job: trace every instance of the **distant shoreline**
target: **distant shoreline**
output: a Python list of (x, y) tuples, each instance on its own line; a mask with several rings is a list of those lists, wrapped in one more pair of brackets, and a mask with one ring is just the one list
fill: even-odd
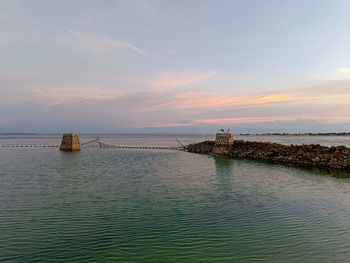
[[(350, 136), (350, 132), (331, 132), (327, 133), (247, 133), (233, 134), (236, 136)], [(77, 133), (80, 135), (196, 135), (215, 136), (215, 133)], [(21, 133), (17, 133), (13, 132), (15, 133), (0, 133), (0, 135), (58, 135), (62, 135), (62, 133), (24, 133), (26, 132)]]
[(269, 133), (255, 134), (245, 133), (247, 134), (241, 133), (238, 135), (242, 136), (350, 136), (350, 132), (343, 132), (339, 133)]

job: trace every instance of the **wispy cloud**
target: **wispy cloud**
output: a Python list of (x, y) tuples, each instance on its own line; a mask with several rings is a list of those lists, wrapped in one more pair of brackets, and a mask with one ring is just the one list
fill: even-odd
[[(10, 109), (21, 114), (12, 114), (19, 126), (21, 125), (19, 117), (24, 122), (48, 123), (57, 125), (50, 120), (57, 119), (69, 126), (73, 123), (83, 123), (84, 127), (102, 128), (107, 131), (116, 131), (124, 129), (135, 131), (146, 129), (174, 131), (188, 131), (195, 127), (213, 128), (224, 125), (226, 127), (249, 127), (268, 127), (268, 122), (274, 123), (276, 129), (280, 127), (286, 127), (285, 122), (293, 122), (300, 119), (319, 120), (332, 126), (328, 123), (350, 123), (350, 110), (349, 106), (350, 96), (350, 81), (331, 81), (318, 86), (297, 90), (291, 90), (287, 93), (277, 91), (249, 93), (239, 93), (223, 94), (214, 90), (193, 88), (166, 90), (162, 91), (152, 90), (140, 92), (126, 92), (89, 85), (69, 83), (52, 84), (32, 83), (25, 82), (26, 91), (31, 91), (25, 99), (18, 100), (14, 99), (17, 94), (12, 94), (9, 88), (1, 99), (0, 107), (4, 108), (3, 115)], [(292, 129), (304, 128), (300, 123)], [(7, 120), (2, 120), (5, 126)], [(344, 128), (349, 127), (344, 124)]]
[(307, 119), (311, 117), (309, 116), (265, 116), (263, 117), (247, 117), (227, 118), (206, 119), (197, 120), (197, 123), (208, 124), (234, 124), (253, 123), (261, 122), (276, 121), (286, 121), (295, 120), (299, 118)]
[(76, 100), (112, 100), (122, 95), (120, 92), (115, 90), (108, 90), (94, 87), (82, 86), (71, 85), (67, 85), (64, 87), (58, 87), (60, 88), (51, 87), (48, 89), (37, 89), (36, 92), (40, 95), (48, 99), (49, 101), (49, 106), (53, 106)]
[(148, 54), (140, 48), (130, 43), (113, 38), (110, 38), (98, 35), (84, 33), (68, 28), (67, 31), (77, 37), (79, 46), (90, 52), (98, 53), (99, 54), (103, 54), (116, 49), (128, 49), (133, 51), (143, 56), (147, 56)]
[(253, 95), (221, 95), (213, 93), (208, 90), (188, 90), (190, 91), (179, 92), (173, 93), (169, 99), (158, 104), (153, 104), (152, 109), (170, 108), (181, 109), (223, 109), (232, 108), (230, 109), (249, 107), (256, 107), (264, 105), (270, 105), (278, 103), (283, 103), (295, 101), (302, 101), (305, 97), (300, 95), (288, 94)]
[(179, 53), (179, 51), (177, 50), (169, 50), (168, 53), (170, 55), (174, 55)]
[[(350, 98), (350, 90), (343, 87), (344, 82), (334, 82), (329, 84), (332, 88), (332, 92), (324, 87), (293, 91), (289, 93), (273, 92), (261, 94), (219, 94), (212, 90), (208, 89), (193, 89), (153, 90), (149, 92), (125, 92), (82, 85), (82, 86), (71, 84), (63, 86), (38, 87), (35, 91), (39, 94), (47, 98), (50, 106), (62, 104), (74, 100), (90, 100), (113, 101), (118, 104), (122, 103), (125, 107), (125, 111), (139, 113), (170, 111), (185, 111), (190, 110), (194, 112), (229, 111), (235, 110), (237, 112), (244, 110), (249, 110), (262, 108), (281, 107), (282, 109), (288, 107), (295, 107), (295, 110), (299, 110), (300, 106), (317, 107), (317, 105), (331, 105), (335, 103), (339, 105), (347, 104)], [(192, 83), (193, 76), (190, 81), (183, 81), (180, 83)], [(340, 85), (338, 90), (336, 85)], [(315, 92), (310, 92), (310, 90), (315, 90)]]
[(210, 78), (216, 74), (216, 72), (212, 71), (208, 72), (205, 72), (188, 74), (171, 72), (164, 72), (160, 74), (158, 74), (152, 82), (152, 85), (155, 89), (160, 90), (164, 90), (181, 87), (186, 87), (195, 84), (200, 83)]
[(343, 73), (350, 73), (350, 68), (338, 68), (338, 72)]
[(10, 121), (11, 121), (15, 120), (15, 118), (7, 116), (0, 116), (0, 124)]
[(179, 127), (186, 127), (194, 125), (191, 123), (161, 123), (149, 122), (151, 123), (146, 123), (139, 125), (133, 125), (126, 127), (129, 128), (134, 128), (138, 129), (147, 128), (162, 128)]

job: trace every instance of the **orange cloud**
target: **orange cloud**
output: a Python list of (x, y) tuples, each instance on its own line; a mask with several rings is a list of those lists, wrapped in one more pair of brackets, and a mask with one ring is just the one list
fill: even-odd
[(200, 120), (196, 121), (197, 123), (208, 124), (225, 124), (244, 123), (262, 122), (273, 121), (288, 121), (295, 120), (299, 118), (311, 118), (306, 116), (300, 117), (294, 117), (296, 116), (291, 117), (285, 116), (287, 117), (275, 116), (271, 116), (267, 117), (247, 117), (227, 118), (207, 119)]
[(303, 116), (276, 116), (254, 117), (245, 117), (229, 118), (225, 118), (207, 119), (197, 120), (196, 123), (203, 124), (235, 124), (254, 123), (261, 122), (282, 121), (294, 121), (298, 119), (311, 119), (315, 120), (342, 121), (349, 121), (350, 117), (338, 116), (333, 116), (329, 118), (325, 117), (326, 118), (320, 118), (313, 116), (309, 116), (305, 115)]
[(276, 94), (264, 96), (258, 96), (242, 95), (238, 96), (220, 95), (214, 95), (208, 94), (206, 90), (191, 90), (193, 91), (188, 91), (174, 94), (172, 98), (166, 102), (155, 105), (155, 108), (172, 107), (178, 109), (208, 108), (220, 108), (249, 107), (267, 104), (271, 104), (284, 102), (299, 101), (306, 98), (303, 96), (298, 96), (291, 94)]

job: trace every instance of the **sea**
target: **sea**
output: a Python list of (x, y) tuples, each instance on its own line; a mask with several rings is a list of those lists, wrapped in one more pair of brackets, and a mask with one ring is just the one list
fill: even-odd
[[(80, 152), (63, 152), (55, 148), (34, 148), (0, 147), (0, 262), (216, 262), (350, 262), (350, 173), (300, 168), (248, 160), (242, 160), (189, 153), (184, 151), (100, 148), (96, 143), (83, 145)], [(183, 145), (214, 138), (214, 135), (80, 135), (80, 143), (88, 142), (99, 136), (100, 140), (114, 144), (133, 145), (178, 145), (177, 138)], [(319, 144), (327, 146), (340, 145), (350, 146), (350, 136), (273, 136), (235, 136), (235, 139), (276, 142), (284, 144)], [(60, 144), (61, 135), (16, 135), (0, 135), (0, 144), (53, 145)]]

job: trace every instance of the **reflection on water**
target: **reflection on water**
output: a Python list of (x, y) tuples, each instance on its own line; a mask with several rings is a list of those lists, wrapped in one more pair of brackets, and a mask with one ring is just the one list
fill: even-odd
[[(350, 178), (350, 171), (345, 170), (327, 169), (323, 168), (311, 167), (295, 166), (294, 164), (282, 163), (275, 163), (270, 161), (264, 160), (252, 160), (248, 159), (250, 160), (245, 160), (253, 163), (260, 164), (273, 165), (279, 167), (288, 167), (299, 170), (305, 171), (309, 173), (312, 173), (316, 175), (330, 176), (340, 178)], [(244, 159), (241, 160), (244, 161)]]
[(233, 166), (233, 160), (230, 158), (223, 156), (216, 156), (211, 158), (215, 159), (214, 160), (215, 162), (216, 173), (216, 177), (218, 181), (219, 189), (221, 191), (225, 191), (225, 189), (232, 189), (233, 179), (234, 181)]
[(350, 178), (330, 177), (331, 172), (323, 171), (321, 177), (317, 172), (306, 169), (281, 166), (246, 160), (235, 160), (223, 157), (212, 157), (184, 152), (162, 151), (122, 150), (87, 148), (75, 153), (60, 152), (55, 149), (31, 149), (5, 148), (0, 151), (1, 170), (0, 174), (0, 262), (237, 262), (347, 262), (350, 257)]
[(310, 173), (311, 173), (322, 176), (330, 176), (338, 178), (350, 179), (350, 171), (340, 170), (336, 170), (328, 169), (330, 170), (324, 169), (322, 169), (314, 167), (300, 167), (300, 169), (302, 169)]

